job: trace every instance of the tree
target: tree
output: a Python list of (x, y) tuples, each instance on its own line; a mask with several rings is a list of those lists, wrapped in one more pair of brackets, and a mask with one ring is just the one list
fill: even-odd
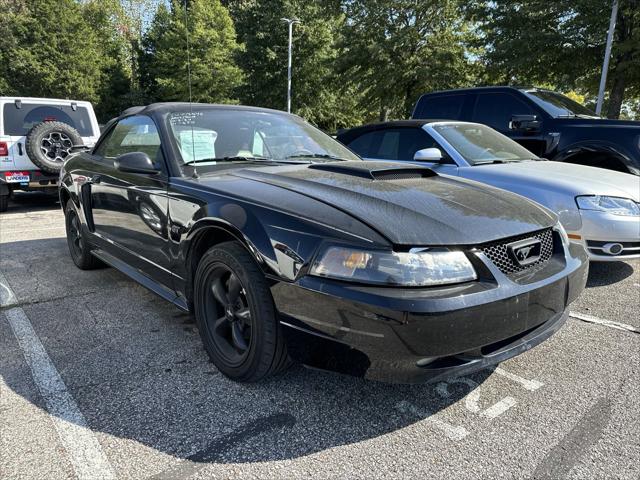
[[(551, 2), (544, 0), (476, 0), (467, 2), (467, 12), (470, 19), (475, 22), (481, 35), (479, 42), (487, 46), (484, 54), (480, 57), (487, 70), (486, 81), (512, 84), (550, 83), (563, 90), (579, 90), (593, 97), (597, 94), (611, 7), (611, 3), (600, 0), (558, 0)], [(611, 118), (618, 118), (627, 90), (630, 97), (640, 97), (640, 0), (620, 0), (620, 4), (607, 85), (609, 96), (607, 115)]]
[(2, 10), (0, 29), (1, 40), (0, 45), (0, 93), (27, 96), (41, 96), (84, 99), (95, 102), (99, 100), (102, 60), (103, 59), (98, 37), (83, 16), (82, 5), (72, 0), (23, 0), (16, 2), (9, 2), (9, 8)]
[(189, 99), (187, 40), (187, 22), (188, 26), (190, 64), (193, 101), (227, 103), (236, 101), (235, 91), (242, 81), (242, 72), (236, 63), (236, 57), (241, 47), (237, 42), (234, 26), (228, 11), (218, 0), (188, 0), (186, 16), (183, 2), (179, 0), (172, 0), (169, 9), (162, 2), (158, 7), (155, 17), (143, 39), (143, 47), (140, 60), (141, 82), (150, 98), (157, 101), (185, 101)]
[(358, 83), (364, 94), (361, 101), (378, 110), (380, 120), (386, 120), (388, 116), (404, 117), (409, 114), (413, 105), (422, 92), (473, 85), (477, 74), (467, 47), (473, 35), (461, 14), (456, 0), (421, 1), (417, 0), (351, 0), (344, 3), (348, 19), (345, 29), (345, 54), (342, 69), (343, 74), (358, 79)]
[(240, 64), (246, 73), (247, 81), (239, 91), (242, 103), (284, 110), (286, 107), (287, 81), (288, 29), (282, 18), (299, 18), (301, 23), (294, 25), (293, 50), (292, 110), (309, 121), (329, 131), (345, 126), (350, 126), (362, 120), (362, 109), (357, 106), (357, 92), (352, 78), (338, 74), (336, 67), (340, 54), (340, 41), (345, 20), (339, 0), (316, 2), (300, 0), (227, 0), (228, 5), (233, 13), (239, 36), (245, 47), (240, 57)]

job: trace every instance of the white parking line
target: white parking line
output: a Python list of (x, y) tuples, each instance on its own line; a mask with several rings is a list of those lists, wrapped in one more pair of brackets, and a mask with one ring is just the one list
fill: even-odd
[(33, 379), (44, 400), (58, 435), (69, 456), (76, 475), (80, 479), (96, 479), (107, 480), (117, 478), (99, 443), (89, 428), (85, 419), (32, 327), (31, 323), (22, 308), (17, 307), (3, 311), (21, 348), (25, 359), (31, 370)]
[(502, 399), (498, 402), (493, 405), (480, 413), (481, 416), (491, 419), (498, 417), (509, 409), (517, 404), (517, 402), (513, 397), (509, 397), (509, 396)]
[(8, 283), (1, 271), (0, 273), (0, 307), (7, 307), (13, 305), (17, 303), (17, 299), (11, 288), (10, 288)]
[(435, 417), (432, 412), (420, 409), (408, 401), (403, 400), (397, 404), (395, 408), (399, 411), (406, 414), (407, 413), (411, 414), (417, 417), (426, 417), (424, 419), (430, 422), (434, 426), (441, 430), (446, 436), (452, 440), (457, 441), (461, 440), (467, 436), (468, 432), (464, 427), (452, 425)]
[(570, 316), (585, 322), (597, 324), (620, 330), (626, 331), (630, 331), (636, 333), (640, 333), (640, 329), (623, 323), (598, 318), (593, 316), (571, 311)]
[(534, 391), (545, 385), (541, 382), (536, 380), (529, 380), (507, 371), (506, 371), (499, 367), (495, 367), (494, 372), (520, 384), (527, 390)]

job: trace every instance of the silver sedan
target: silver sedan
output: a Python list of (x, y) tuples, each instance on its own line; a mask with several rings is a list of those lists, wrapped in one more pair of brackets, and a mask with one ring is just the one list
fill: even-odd
[(412, 120), (377, 124), (356, 128), (339, 134), (338, 139), (364, 158), (371, 160), (401, 160), (428, 166), (439, 173), (462, 177), (484, 183), (520, 194), (542, 204), (556, 213), (572, 241), (581, 243), (587, 248), (591, 261), (610, 261), (640, 258), (640, 177), (604, 169), (550, 161), (539, 158), (515, 142), (487, 126), (469, 122)]

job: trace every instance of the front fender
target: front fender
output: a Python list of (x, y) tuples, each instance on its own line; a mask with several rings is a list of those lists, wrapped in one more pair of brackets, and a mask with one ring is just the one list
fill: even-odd
[(626, 167), (630, 171), (640, 174), (640, 170), (634, 161), (632, 155), (625, 149), (616, 144), (604, 141), (580, 141), (564, 147), (557, 153), (551, 160), (563, 162), (574, 156), (589, 153), (596, 154), (600, 154), (604, 153), (622, 162)]

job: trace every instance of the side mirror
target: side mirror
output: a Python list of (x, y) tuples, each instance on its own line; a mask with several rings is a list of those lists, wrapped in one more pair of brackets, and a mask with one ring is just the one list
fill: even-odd
[(540, 122), (535, 115), (513, 115), (509, 123), (509, 129), (514, 130), (534, 131), (540, 129)]
[(414, 155), (414, 161), (424, 161), (437, 162), (443, 159), (443, 155), (440, 149), (436, 148), (428, 148), (422, 149), (417, 151)]
[(116, 169), (122, 172), (145, 174), (155, 174), (160, 172), (160, 169), (155, 166), (154, 163), (146, 153), (142, 152), (130, 152), (117, 156), (114, 162)]

